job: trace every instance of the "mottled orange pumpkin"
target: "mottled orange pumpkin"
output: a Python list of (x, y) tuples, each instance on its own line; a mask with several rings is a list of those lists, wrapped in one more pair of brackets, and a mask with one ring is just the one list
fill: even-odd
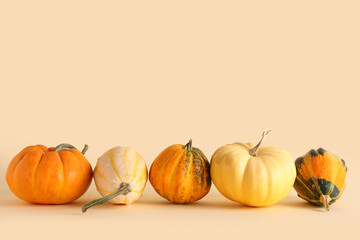
[(185, 146), (179, 144), (173, 145), (167, 148), (158, 155), (151, 166), (149, 176), (149, 180), (155, 190), (159, 195), (172, 202), (177, 203), (192, 203), (204, 197), (209, 191), (211, 186), (210, 169), (210, 164), (206, 157), (200, 149), (192, 147), (192, 141), (190, 140)]
[(87, 149), (87, 144), (81, 153), (76, 148), (69, 144), (61, 144), (54, 148), (48, 148), (42, 145), (30, 146), (25, 148), (13, 158), (7, 169), (6, 178), (8, 184), (12, 192), (21, 199), (32, 203), (47, 204), (62, 204), (72, 202), (84, 194), (90, 185), (92, 178), (92, 169), (90, 164), (84, 155)]

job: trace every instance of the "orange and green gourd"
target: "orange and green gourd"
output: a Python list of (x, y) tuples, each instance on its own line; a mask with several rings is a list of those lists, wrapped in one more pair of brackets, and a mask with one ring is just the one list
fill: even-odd
[(316, 205), (324, 206), (327, 211), (329, 211), (329, 205), (333, 204), (341, 197), (346, 185), (346, 181), (345, 181), (347, 170), (344, 160), (321, 148), (317, 150), (311, 149), (307, 154), (302, 157), (299, 157), (295, 162), (297, 173), (297, 175), (294, 187), (298, 194), (298, 196)]
[(192, 139), (186, 145), (176, 144), (168, 147), (159, 154), (151, 166), (149, 176), (149, 180), (155, 190), (159, 195), (168, 200), (175, 203), (192, 203), (204, 197), (209, 191), (211, 186), (210, 169), (210, 164), (203, 152), (199, 149), (192, 146)]

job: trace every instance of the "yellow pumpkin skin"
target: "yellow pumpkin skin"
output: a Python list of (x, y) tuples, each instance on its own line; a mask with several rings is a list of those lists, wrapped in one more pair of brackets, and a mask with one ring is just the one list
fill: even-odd
[(210, 169), (210, 164), (206, 157), (200, 149), (191, 147), (191, 140), (186, 146), (178, 144), (170, 146), (161, 152), (154, 161), (150, 169), (149, 176), (149, 180), (155, 190), (159, 195), (168, 200), (175, 203), (192, 203), (204, 197), (209, 191), (211, 186)]
[(250, 154), (251, 150), (256, 146), (251, 143), (235, 143), (220, 147), (213, 155), (211, 161), (211, 178), (215, 185), (222, 195), (233, 201), (241, 203), (248, 206), (261, 207), (271, 205), (280, 201), (288, 195), (292, 188), (296, 177), (296, 168), (292, 156), (286, 151), (280, 148), (274, 147), (259, 147), (256, 156)]

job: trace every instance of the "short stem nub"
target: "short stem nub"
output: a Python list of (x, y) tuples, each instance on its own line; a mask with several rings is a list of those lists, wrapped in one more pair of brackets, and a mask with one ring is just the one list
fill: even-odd
[(191, 151), (192, 149), (192, 139), (188, 140), (190, 141), (182, 148), (188, 151)]
[(321, 194), (320, 201), (324, 206), (326, 211), (329, 211), (330, 209), (329, 204), (330, 206), (331, 197), (328, 195), (322, 195)]
[(85, 155), (85, 153), (86, 153), (88, 149), (88, 145), (86, 143), (82, 151), (82, 154)]
[(257, 152), (260, 146), (266, 135), (268, 135), (271, 130), (270, 129), (266, 129), (268, 130), (263, 131), (261, 140), (259, 142), (254, 148), (250, 149), (249, 154), (252, 156), (257, 156)]
[(131, 192), (130, 184), (128, 183), (123, 182), (120, 184), (120, 188), (115, 192), (106, 196), (92, 201), (86, 204), (82, 207), (82, 211), (84, 214), (87, 210), (88, 209), (93, 206), (102, 204), (107, 202), (121, 194), (126, 195)]

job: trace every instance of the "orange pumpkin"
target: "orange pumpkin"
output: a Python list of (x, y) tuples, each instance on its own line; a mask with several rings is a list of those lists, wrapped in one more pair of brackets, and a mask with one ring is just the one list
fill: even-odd
[(191, 146), (193, 142), (190, 140), (185, 146), (183, 145), (177, 144), (170, 146), (160, 153), (151, 166), (149, 176), (150, 182), (158, 194), (168, 200), (175, 203), (192, 203), (204, 197), (209, 191), (211, 186), (210, 169), (210, 164), (206, 157), (200, 149)]
[(21, 199), (32, 203), (47, 204), (63, 204), (71, 202), (75, 200), (84, 194), (90, 185), (92, 178), (92, 169), (90, 164), (84, 155), (88, 147), (86, 144), (82, 152), (78, 151), (76, 148), (69, 144), (61, 144), (56, 147), (48, 148), (42, 145), (30, 146), (25, 148), (13, 158), (8, 167), (6, 175), (6, 180), (12, 192)]

